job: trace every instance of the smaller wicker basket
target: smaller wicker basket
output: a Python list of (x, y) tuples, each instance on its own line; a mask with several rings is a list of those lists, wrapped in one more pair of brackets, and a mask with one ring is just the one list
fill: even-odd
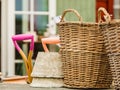
[[(102, 23), (100, 23), (100, 30), (104, 38), (104, 41), (107, 54), (109, 56), (109, 60), (111, 69), (114, 82), (114, 86), (115, 88), (119, 88), (120, 90), (120, 20), (111, 20), (110, 16), (107, 12), (107, 15), (106, 22)], [(100, 8), (98, 11), (104, 10), (105, 12), (105, 9), (104, 8)], [(101, 18), (100, 15), (99, 17)]]
[(113, 80), (114, 80), (113, 87), (119, 89), (120, 89), (120, 53), (113, 53), (115, 54), (110, 54), (108, 55), (109, 57), (110, 64), (112, 72)]
[(105, 23), (100, 25), (101, 28), (100, 28), (104, 37), (105, 44), (107, 53), (120, 53), (120, 19), (119, 21), (113, 20), (115, 21), (110, 21), (110, 22), (105, 24)]

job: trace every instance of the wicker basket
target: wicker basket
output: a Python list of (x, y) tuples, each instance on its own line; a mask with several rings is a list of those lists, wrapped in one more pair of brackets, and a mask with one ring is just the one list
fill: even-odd
[[(56, 24), (58, 25), (59, 34), (60, 34), (61, 45), (61, 49), (69, 49), (76, 50), (74, 49), (79, 50), (77, 49), (82, 50), (86, 50), (90, 51), (103, 52), (102, 49), (103, 51), (103, 39), (102, 35), (100, 35), (101, 33), (99, 31), (99, 27), (98, 23), (83, 23), (81, 20), (81, 18), (78, 12), (72, 9), (68, 10), (65, 10), (63, 13), (63, 15), (60, 23)], [(80, 21), (64, 21), (64, 17), (67, 12), (74, 12), (76, 14)]]
[(113, 87), (117, 89), (120, 89), (120, 53), (113, 53), (115, 54), (110, 54), (108, 55), (109, 57), (110, 64), (112, 72), (114, 82), (113, 83)]
[(109, 88), (112, 81), (111, 73), (109, 64), (108, 60), (108, 56), (107, 58), (106, 54), (95, 53), (89, 52), (85, 52), (78, 50), (66, 50), (62, 49), (64, 50), (60, 50), (62, 62), (63, 62), (63, 66), (62, 69), (63, 67), (64, 79), (64, 83), (66, 87), (77, 88)]
[(117, 20), (118, 21), (115, 20), (113, 21), (109, 21), (111, 22), (104, 24), (106, 23), (101, 24), (100, 27), (102, 28), (100, 28), (104, 37), (105, 41), (106, 51), (108, 53), (120, 53), (120, 19), (119, 21)]
[[(67, 87), (76, 88), (109, 88), (112, 80), (111, 73), (109, 65), (108, 58), (103, 52), (104, 52), (103, 36), (101, 34), (99, 30), (99, 24), (97, 23), (83, 23), (81, 18), (79, 14), (76, 10), (70, 9), (64, 11), (62, 17), (61, 22), (57, 24), (60, 36), (60, 40), (61, 44), (60, 52), (63, 64), (63, 66), (64, 82)], [(64, 21), (64, 17), (67, 12), (72, 12), (76, 14), (76, 15), (79, 19), (79, 21)]]
[[(114, 83), (115, 88), (119, 88), (120, 90), (120, 20), (111, 20), (110, 15), (108, 14), (106, 19), (107, 21), (108, 22), (101, 23), (100, 26), (100, 30), (102, 33), (104, 37), (105, 47), (106, 47), (106, 51), (109, 57), (111, 69), (113, 77)], [(104, 8), (100, 8), (99, 11), (103, 9)]]

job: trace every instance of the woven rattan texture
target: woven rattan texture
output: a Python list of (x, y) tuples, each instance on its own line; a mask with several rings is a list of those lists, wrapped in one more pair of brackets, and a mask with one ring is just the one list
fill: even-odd
[(78, 88), (109, 88), (112, 81), (111, 73), (109, 64), (108, 59), (108, 58), (105, 54), (101, 54), (97, 53), (87, 52), (76, 50), (72, 51), (74, 50), (67, 50), (61, 49), (60, 51), (61, 55), (62, 63), (63, 61), (63, 65), (62, 69), (63, 67), (64, 78), (64, 82), (67, 87)]
[(120, 90), (120, 54), (116, 54), (118, 53), (114, 54), (110, 54), (108, 55), (109, 57), (111, 68), (114, 82), (114, 84), (113, 84), (115, 88), (119, 88)]
[[(64, 82), (67, 87), (78, 88), (109, 88), (111, 84), (112, 80), (112, 77), (109, 64), (107, 55), (105, 54), (104, 47), (104, 40), (102, 35), (100, 32), (99, 25), (98, 23), (94, 23), (82, 22), (82, 20), (78, 12), (74, 10), (67, 10), (63, 12), (63, 13), (61, 21), (57, 24), (60, 37), (60, 42), (61, 46), (60, 51), (62, 61), (62, 65), (64, 77)], [(79, 19), (79, 21), (66, 21), (65, 22), (64, 17), (67, 12), (74, 12)]]
[(100, 35), (99, 30), (98, 24), (93, 24), (87, 23), (89, 24), (84, 23), (80, 23), (80, 22), (77, 23), (73, 22), (75, 23), (71, 22), (72, 23), (68, 22), (62, 22), (58, 24), (58, 28), (60, 36), (61, 44), (61, 48), (64, 49), (80, 50), (86, 50), (90, 51), (103, 52), (102, 50), (104, 49), (102, 48), (103, 42), (103, 37)]
[(118, 22), (113, 22), (106, 24), (101, 24), (100, 27), (100, 32), (101, 30), (104, 37), (105, 44), (107, 53), (120, 53), (120, 21)]
[(110, 65), (113, 77), (115, 88), (120, 88), (120, 22), (118, 19), (117, 21), (113, 20), (115, 21), (111, 21), (108, 23), (104, 24), (100, 24), (100, 30), (102, 33), (104, 37), (104, 39), (107, 55), (108, 53)]
[(64, 82), (67, 86), (71, 87), (80, 88), (109, 88), (112, 80), (109, 63), (106, 54), (102, 54), (104, 53), (104, 50), (103, 37), (99, 30), (99, 25), (96, 23), (83, 23), (77, 22), (79, 23), (71, 22), (63, 22), (58, 25), (61, 43), (61, 54), (63, 65), (64, 77)]

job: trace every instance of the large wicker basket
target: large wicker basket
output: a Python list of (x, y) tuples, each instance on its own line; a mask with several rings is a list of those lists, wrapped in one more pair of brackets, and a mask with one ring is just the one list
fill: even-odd
[[(107, 54), (109, 57), (110, 64), (112, 72), (114, 83), (115, 88), (119, 88), (120, 90), (120, 20), (111, 20), (110, 16), (109, 15), (108, 13), (106, 20), (107, 20), (107, 22), (101, 23), (100, 26), (100, 30), (102, 33), (104, 37), (104, 40)], [(103, 9), (105, 8), (100, 8), (99, 11)]]
[[(58, 26), (58, 30), (59, 30), (61, 46), (60, 51), (61, 56), (63, 65), (64, 82), (67, 87), (78, 88), (109, 88), (112, 80), (110, 68), (108, 60), (108, 58), (104, 52), (103, 36), (101, 34), (99, 30), (99, 24), (97, 23), (83, 23), (81, 18), (79, 14), (76, 10), (70, 9), (64, 11), (62, 17), (61, 22), (57, 24)], [(80, 21), (64, 21), (64, 17), (67, 12), (72, 12), (76, 14)]]

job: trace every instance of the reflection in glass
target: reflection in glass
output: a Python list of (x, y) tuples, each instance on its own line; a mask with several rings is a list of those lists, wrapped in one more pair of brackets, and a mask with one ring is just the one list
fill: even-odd
[(15, 26), (16, 34), (20, 34), (25, 33), (30, 30), (30, 21), (29, 23), (30, 19), (30, 16), (28, 15), (16, 15), (15, 18)]
[(48, 16), (46, 15), (35, 15), (34, 18), (34, 30), (38, 32), (36, 33), (43, 35), (43, 34), (46, 30), (48, 22)]
[(37, 11), (48, 11), (48, 0), (34, 0), (34, 10)]
[(15, 0), (15, 10), (18, 11), (29, 11), (30, 9), (30, 0)]

